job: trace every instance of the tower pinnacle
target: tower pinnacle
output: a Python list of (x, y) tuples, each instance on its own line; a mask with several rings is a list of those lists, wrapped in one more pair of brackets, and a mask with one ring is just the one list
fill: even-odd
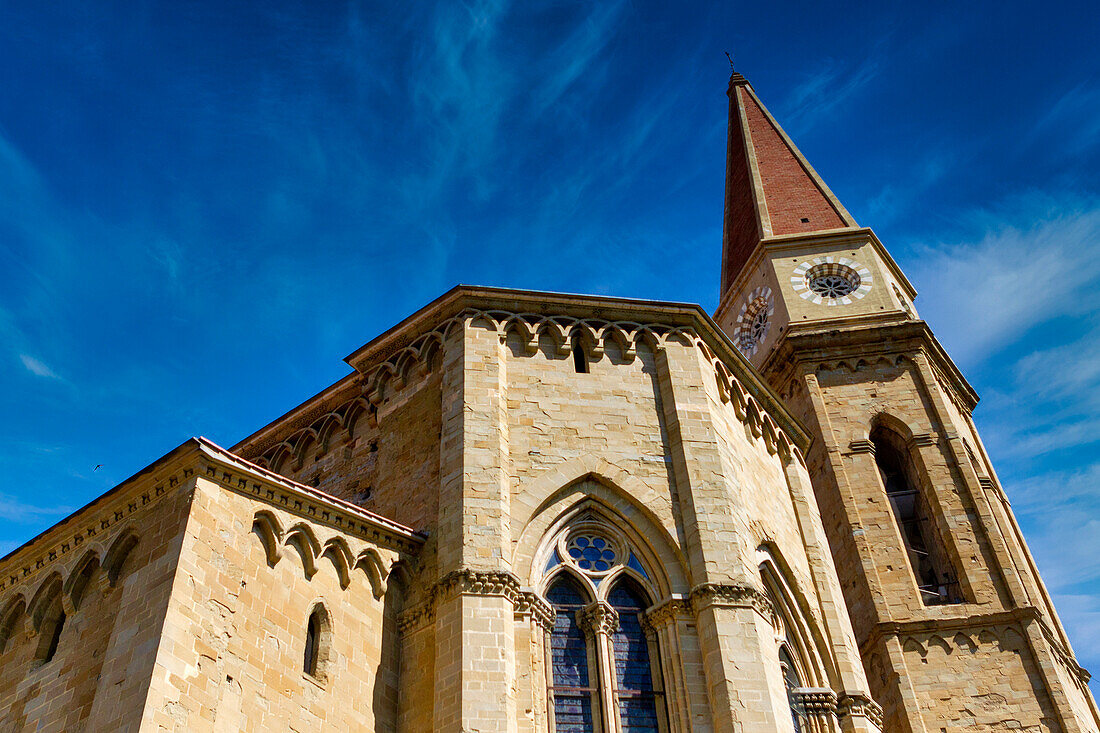
[(722, 266), (722, 292), (725, 293), (761, 240), (776, 236), (858, 227), (858, 225), (761, 102), (747, 79), (732, 69), (727, 93), (730, 99), (727, 150), (727, 169)]

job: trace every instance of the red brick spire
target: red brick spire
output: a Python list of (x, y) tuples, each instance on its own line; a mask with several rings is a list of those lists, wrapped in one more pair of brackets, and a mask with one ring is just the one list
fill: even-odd
[(727, 150), (727, 168), (721, 293), (726, 292), (760, 241), (768, 237), (830, 230), (858, 226), (758, 98), (748, 81), (739, 73), (733, 71), (727, 92), (730, 99)]

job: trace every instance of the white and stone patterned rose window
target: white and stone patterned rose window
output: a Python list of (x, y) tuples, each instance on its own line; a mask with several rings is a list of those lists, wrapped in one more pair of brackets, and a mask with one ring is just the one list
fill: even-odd
[(830, 306), (846, 305), (863, 298), (872, 289), (873, 281), (871, 273), (865, 266), (849, 258), (826, 256), (802, 262), (793, 271), (790, 279), (792, 287), (801, 297), (814, 303)]
[(774, 306), (771, 288), (763, 286), (752, 291), (743, 303), (736, 321), (733, 336), (734, 343), (743, 354), (750, 357), (756, 354), (762, 344), (767, 337), (771, 323), (771, 317), (774, 313)]

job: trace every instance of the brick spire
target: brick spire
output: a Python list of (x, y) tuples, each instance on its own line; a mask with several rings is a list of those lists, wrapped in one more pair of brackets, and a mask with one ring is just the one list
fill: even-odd
[(858, 226), (853, 218), (841, 204), (761, 102), (744, 76), (733, 70), (728, 87), (729, 109), (726, 187), (721, 288), (723, 294), (728, 290), (751, 254), (762, 239), (775, 236), (831, 230)]

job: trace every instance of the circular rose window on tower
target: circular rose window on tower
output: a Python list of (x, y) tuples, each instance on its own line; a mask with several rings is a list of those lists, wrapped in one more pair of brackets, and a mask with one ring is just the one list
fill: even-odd
[(751, 292), (742, 307), (737, 319), (733, 335), (733, 340), (738, 349), (747, 356), (752, 356), (767, 337), (771, 322), (771, 316), (774, 312), (770, 288), (762, 287)]
[(838, 298), (849, 295), (859, 287), (861, 281), (858, 273), (853, 269), (845, 265), (830, 263), (813, 266), (806, 274), (807, 285), (812, 291), (824, 297), (831, 298)]
[(872, 278), (869, 270), (853, 260), (842, 258), (824, 257), (801, 263), (791, 275), (791, 285), (803, 298), (819, 304), (832, 305), (848, 304), (865, 296), (871, 288)]

